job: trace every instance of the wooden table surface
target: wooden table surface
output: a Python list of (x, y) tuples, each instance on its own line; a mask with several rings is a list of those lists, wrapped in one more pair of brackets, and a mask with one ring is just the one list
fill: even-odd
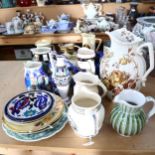
[[(155, 155), (155, 116), (151, 118), (145, 127), (141, 134), (131, 137), (127, 138), (119, 135), (113, 130), (109, 122), (109, 110), (112, 103), (104, 98), (103, 103), (106, 109), (106, 118), (103, 124), (103, 126), (99, 134), (93, 139), (95, 143), (90, 146), (83, 146), (86, 140), (75, 135), (69, 125), (67, 124), (63, 130), (54, 136), (48, 139), (39, 142), (29, 143), (19, 142), (13, 139), (8, 137), (3, 131), (0, 126), (0, 154), (7, 154), (8, 149), (14, 149), (34, 151), (35, 150), (57, 152), (61, 152), (69, 154), (84, 155), (90, 154), (101, 155), (124, 155), (128, 154), (131, 155), (135, 154), (146, 155), (146, 154), (151, 155)], [(24, 82), (24, 66), (23, 62), (17, 61), (1, 61), (0, 64), (0, 108), (1, 112), (0, 113), (1, 118), (3, 108), (6, 102), (11, 98), (19, 93), (25, 91)], [(155, 96), (155, 78), (151, 77), (150, 76), (146, 84), (146, 87), (141, 90), (146, 95)]]

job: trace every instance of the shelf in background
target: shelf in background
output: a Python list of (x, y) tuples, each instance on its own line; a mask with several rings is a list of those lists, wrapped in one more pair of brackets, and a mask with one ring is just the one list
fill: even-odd
[[(1, 34), (0, 39), (0, 46), (13, 45), (34, 45), (36, 41), (44, 39), (49, 40), (53, 43), (55, 44), (58, 43), (80, 43), (82, 42), (82, 38), (80, 34), (70, 33), (62, 33), (64, 34), (60, 33), (62, 34), (43, 34), (27, 35), (11, 36), (2, 36)], [(100, 38), (105, 41), (109, 39), (107, 35), (104, 33), (96, 33), (96, 37), (99, 38)]]
[[(72, 5), (48, 5), (41, 7), (36, 6), (26, 7), (16, 7), (12, 8), (0, 9), (0, 15), (3, 15), (1, 16), (0, 17), (0, 23), (3, 23), (8, 21), (11, 20), (12, 17), (16, 15), (16, 10), (21, 10), (25, 11), (28, 9), (30, 9), (35, 12), (42, 12), (48, 20), (52, 18), (56, 19), (58, 15), (62, 14), (60, 13), (65, 13), (70, 14), (73, 19), (77, 19), (83, 17), (84, 15), (83, 9), (82, 8), (80, 4), (76, 4)], [(103, 3), (102, 5), (102, 9), (103, 13), (109, 12), (114, 13), (115, 13), (116, 9), (120, 6), (126, 7), (128, 10), (130, 7), (130, 3), (128, 2), (126, 3)], [(139, 3), (138, 6), (138, 11), (141, 12), (148, 12), (150, 6), (155, 6), (155, 4), (147, 4)]]

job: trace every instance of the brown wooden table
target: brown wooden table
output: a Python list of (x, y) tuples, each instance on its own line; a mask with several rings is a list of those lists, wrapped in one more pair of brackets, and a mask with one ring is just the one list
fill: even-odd
[[(111, 102), (104, 98), (103, 103), (106, 109), (106, 118), (103, 124), (103, 126), (99, 134), (93, 139), (95, 144), (91, 146), (83, 146), (86, 140), (75, 135), (69, 125), (67, 124), (65, 128), (60, 132), (54, 136), (48, 139), (39, 142), (29, 143), (19, 142), (13, 139), (8, 137), (3, 131), (0, 126), (0, 154), (19, 155), (32, 154), (43, 155), (48, 154), (53, 155), (53, 153), (58, 155), (62, 154), (91, 155), (155, 155), (155, 116), (151, 118), (145, 127), (141, 134), (128, 138), (118, 135), (112, 128), (109, 122), (109, 110), (111, 106)], [(0, 64), (0, 118), (1, 116), (3, 107), (8, 100), (19, 93), (25, 91), (24, 82), (24, 67), (23, 62), (17, 61), (1, 61)], [(155, 78), (151, 77), (150, 76), (146, 84), (146, 87), (141, 90), (146, 95), (150, 95), (155, 96)]]

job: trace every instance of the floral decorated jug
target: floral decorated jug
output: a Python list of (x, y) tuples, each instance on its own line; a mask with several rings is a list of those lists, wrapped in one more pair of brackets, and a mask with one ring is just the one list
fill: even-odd
[[(139, 90), (140, 89), (142, 85), (144, 85), (148, 75), (153, 70), (154, 66), (154, 54), (153, 47), (151, 43), (143, 43), (141, 38), (137, 37), (133, 33), (128, 31), (124, 28), (110, 32), (106, 32), (106, 34), (110, 36), (111, 42), (111, 46), (110, 48), (106, 47), (104, 50), (104, 56), (101, 61), (100, 64), (100, 76), (103, 82), (106, 86), (108, 90), (108, 95), (111, 99), (116, 95), (118, 94), (124, 89), (130, 88)], [(146, 71), (146, 63), (144, 57), (142, 56), (144, 47), (148, 47), (149, 55), (149, 62), (150, 66)]]
[[(114, 106), (111, 112), (110, 121), (112, 125), (112, 126), (120, 135), (127, 136), (132, 136), (140, 133), (146, 124), (149, 118), (153, 116), (155, 113), (155, 100), (153, 97), (149, 96), (146, 97), (141, 93), (135, 90), (131, 89), (127, 89), (125, 90), (124, 90), (114, 98)], [(144, 105), (150, 103), (148, 102), (153, 102), (153, 108), (147, 113), (145, 113), (143, 107)]]

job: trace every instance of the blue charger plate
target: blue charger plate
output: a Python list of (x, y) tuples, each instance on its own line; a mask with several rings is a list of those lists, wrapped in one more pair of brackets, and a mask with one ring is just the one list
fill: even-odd
[(14, 97), (10, 100), (8, 102), (5, 106), (4, 109), (4, 117), (10, 121), (26, 123), (27, 122), (31, 122), (36, 120), (46, 115), (52, 108), (55, 102), (53, 97), (48, 92), (41, 90), (37, 90), (39, 91), (28, 91), (20, 94)]

